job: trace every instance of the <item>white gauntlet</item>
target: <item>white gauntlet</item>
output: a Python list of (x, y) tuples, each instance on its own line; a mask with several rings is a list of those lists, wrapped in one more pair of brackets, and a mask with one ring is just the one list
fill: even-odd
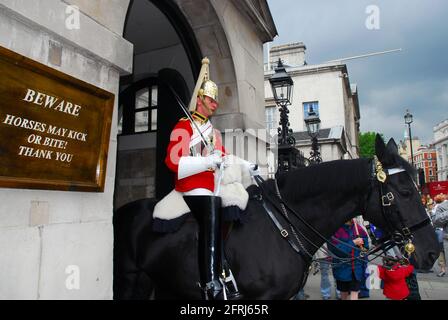
[(209, 169), (216, 169), (222, 162), (222, 158), (219, 154), (214, 153), (210, 155), (205, 157), (195, 157), (191, 156), (181, 157), (179, 162), (178, 171), (178, 179), (182, 179), (193, 175), (202, 172), (206, 171)]
[(260, 173), (258, 165), (247, 161), (242, 159), (241, 160), (241, 161), (245, 169), (250, 172), (251, 177), (260, 175)]

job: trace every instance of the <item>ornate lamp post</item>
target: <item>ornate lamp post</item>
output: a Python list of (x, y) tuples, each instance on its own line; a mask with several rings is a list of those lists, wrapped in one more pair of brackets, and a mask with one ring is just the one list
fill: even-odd
[(311, 111), (308, 115), (308, 116), (305, 120), (305, 122), (309, 136), (311, 137), (312, 143), (312, 150), (310, 153), (310, 159), (309, 157), (310, 164), (317, 164), (322, 162), (322, 159), (319, 150), (317, 137), (319, 133), (321, 120), (320, 119), (314, 111)]
[(275, 73), (269, 80), (273, 93), (274, 100), (279, 108), (280, 116), (280, 123), (281, 127), (278, 128), (278, 172), (285, 171), (302, 166), (303, 166), (304, 158), (300, 151), (295, 148), (296, 141), (292, 134), (293, 134), (293, 130), (289, 128), (290, 124), (288, 114), (289, 114), (288, 105), (291, 105), (293, 88), (293, 80), (288, 74), (281, 60), (279, 58), (277, 67), (275, 69)]
[(411, 159), (411, 163), (414, 168), (413, 148), (412, 141), (411, 126), (412, 121), (413, 123), (413, 115), (408, 111), (410, 110), (406, 110), (406, 113), (404, 117), (405, 121), (405, 125), (406, 123), (408, 126), (409, 137), (410, 141)]

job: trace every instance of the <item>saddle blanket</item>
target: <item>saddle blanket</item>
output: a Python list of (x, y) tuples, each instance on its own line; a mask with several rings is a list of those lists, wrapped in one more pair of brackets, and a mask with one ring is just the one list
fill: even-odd
[[(251, 182), (250, 174), (243, 164), (238, 160), (239, 158), (231, 155), (227, 156), (225, 161), (227, 165), (224, 170), (223, 176), (221, 180), (220, 192), (218, 196), (222, 197), (222, 208), (226, 207), (235, 206), (244, 211), (248, 203), (249, 195), (244, 185), (250, 186)], [(191, 211), (183, 198), (183, 193), (173, 190), (157, 203), (154, 209), (153, 215), (153, 219), (168, 220), (177, 219)]]

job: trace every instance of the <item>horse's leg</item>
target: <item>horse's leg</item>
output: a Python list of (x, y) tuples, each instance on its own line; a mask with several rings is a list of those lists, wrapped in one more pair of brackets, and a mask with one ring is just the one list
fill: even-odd
[(160, 287), (156, 287), (154, 293), (154, 300), (178, 300), (182, 298), (180, 297), (179, 297), (172, 292)]
[(154, 289), (154, 285), (150, 278), (143, 272), (140, 271), (135, 273), (126, 273), (118, 276), (114, 276), (114, 299), (123, 300), (149, 300), (153, 295)]
[(151, 199), (143, 199), (131, 203), (117, 210), (114, 220), (114, 299), (149, 299), (154, 288), (153, 282), (142, 267), (137, 262), (146, 252), (146, 248), (136, 249), (142, 247), (138, 245), (141, 234), (148, 234), (151, 228), (152, 211), (154, 203)]

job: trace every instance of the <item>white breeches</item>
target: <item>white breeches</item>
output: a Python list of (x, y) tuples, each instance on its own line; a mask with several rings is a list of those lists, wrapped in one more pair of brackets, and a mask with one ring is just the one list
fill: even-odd
[(203, 196), (201, 195), (213, 196), (213, 192), (207, 189), (203, 188), (197, 188), (183, 193), (183, 195), (190, 196)]

